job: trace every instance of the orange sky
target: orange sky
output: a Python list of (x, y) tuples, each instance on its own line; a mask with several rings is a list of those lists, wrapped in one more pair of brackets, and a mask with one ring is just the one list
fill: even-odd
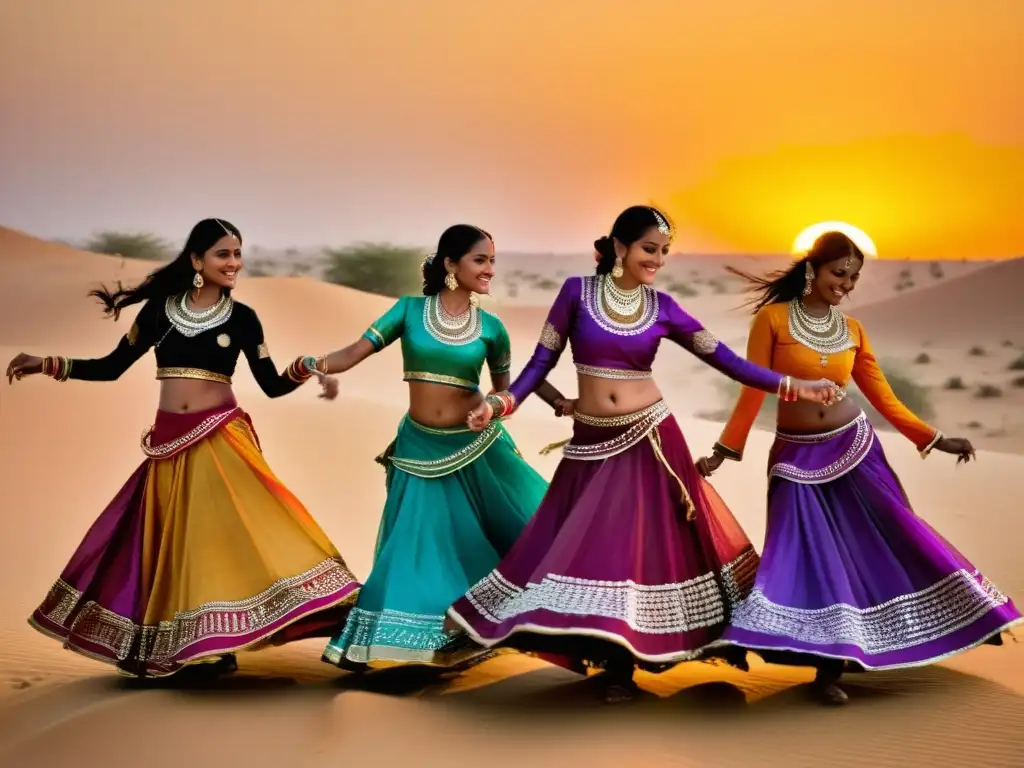
[(664, 203), (681, 226), (684, 250), (786, 251), (800, 228), (821, 219), (849, 220), (871, 234), (884, 257), (980, 257), (1024, 254), (1024, 225), (1017, 188), (1024, 173), (1024, 3), (1019, 0), (864, 0), (843, 4), (806, 0), (631, 0), (394, 0), (378, 3), (337, 0), (187, 0), (145, 3), (134, 0), (0, 0), (0, 222), (46, 236), (81, 236), (99, 228), (153, 229), (180, 241), (197, 218), (213, 214), (233, 219), (254, 243), (308, 245), (374, 238), (428, 245), (450, 223), (466, 219), (494, 231), (500, 249), (584, 251), (624, 205), (653, 198)]

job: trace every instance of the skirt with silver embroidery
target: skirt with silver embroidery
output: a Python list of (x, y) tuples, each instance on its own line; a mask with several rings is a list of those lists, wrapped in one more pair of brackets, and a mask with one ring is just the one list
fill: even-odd
[(770, 661), (806, 663), (817, 657), (845, 659), (870, 670), (925, 665), (986, 642), (999, 642), (999, 633), (1022, 619), (1014, 604), (953, 547), (914, 512), (865, 415), (838, 430), (818, 435), (778, 434), (770, 454), (767, 537), (753, 592), (734, 614), (722, 640), (755, 650)]
[(488, 647), (502, 646), (580, 662), (587, 666), (603, 666), (627, 653), (635, 664), (655, 669), (701, 656), (710, 643), (719, 638), (732, 607), (749, 591), (758, 560), (747, 536), (710, 485), (700, 477), (678, 425), (662, 402), (635, 414), (608, 420), (576, 414), (573, 436), (536, 515), (503, 561), (450, 608), (448, 614), (477, 642)]

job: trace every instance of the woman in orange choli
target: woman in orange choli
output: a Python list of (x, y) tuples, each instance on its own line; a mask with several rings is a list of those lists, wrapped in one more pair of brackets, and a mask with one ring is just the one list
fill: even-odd
[[(914, 512), (866, 416), (841, 388), (839, 401), (830, 407), (801, 402), (779, 402), (776, 439), (767, 459), (769, 479), (766, 540), (754, 588), (733, 614), (720, 642), (754, 649), (769, 662), (810, 663), (818, 669), (813, 690), (824, 703), (843, 704), (848, 699), (837, 683), (844, 669), (884, 669), (925, 665), (986, 642), (1000, 644), (1000, 633), (1022, 619), (1012, 602)], [(826, 377), (843, 387), (852, 379), (869, 402), (926, 457), (934, 450), (956, 455), (958, 464), (975, 457), (968, 440), (947, 437), (914, 415), (894, 394), (879, 367), (864, 327), (838, 310), (839, 303), (855, 288), (865, 258), (845, 234), (830, 232), (820, 236), (806, 256), (790, 269), (763, 279), (740, 273), (758, 294), (747, 359), (796, 378)], [(747, 435), (763, 402), (764, 393), (745, 387), (712, 455), (697, 462), (706, 477), (728, 459), (741, 460)]]

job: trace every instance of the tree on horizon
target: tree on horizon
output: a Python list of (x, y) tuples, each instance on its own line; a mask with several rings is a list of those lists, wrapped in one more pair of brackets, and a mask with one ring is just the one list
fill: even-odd
[(422, 249), (377, 242), (363, 242), (332, 249), (324, 249), (326, 264), (323, 276), (326, 281), (363, 291), (394, 298), (422, 293), (422, 277), (419, 269), (426, 252)]
[(153, 261), (167, 261), (173, 256), (173, 249), (168, 241), (152, 233), (146, 232), (124, 232), (108, 230), (97, 233), (90, 238), (81, 246), (84, 250), (95, 253), (119, 256), (126, 258)]

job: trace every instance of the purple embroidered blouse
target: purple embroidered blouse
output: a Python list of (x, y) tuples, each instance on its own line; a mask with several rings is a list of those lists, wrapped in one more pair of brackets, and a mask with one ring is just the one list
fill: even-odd
[(536, 389), (556, 365), (567, 342), (571, 344), (573, 359), (579, 373), (619, 379), (648, 378), (661, 340), (669, 338), (732, 379), (746, 386), (774, 393), (778, 390), (784, 376), (769, 369), (747, 361), (720, 342), (695, 319), (683, 310), (671, 296), (646, 286), (641, 315), (635, 322), (621, 323), (606, 312), (601, 299), (605, 276), (568, 277), (549, 312), (534, 354), (509, 389), (518, 406)]

